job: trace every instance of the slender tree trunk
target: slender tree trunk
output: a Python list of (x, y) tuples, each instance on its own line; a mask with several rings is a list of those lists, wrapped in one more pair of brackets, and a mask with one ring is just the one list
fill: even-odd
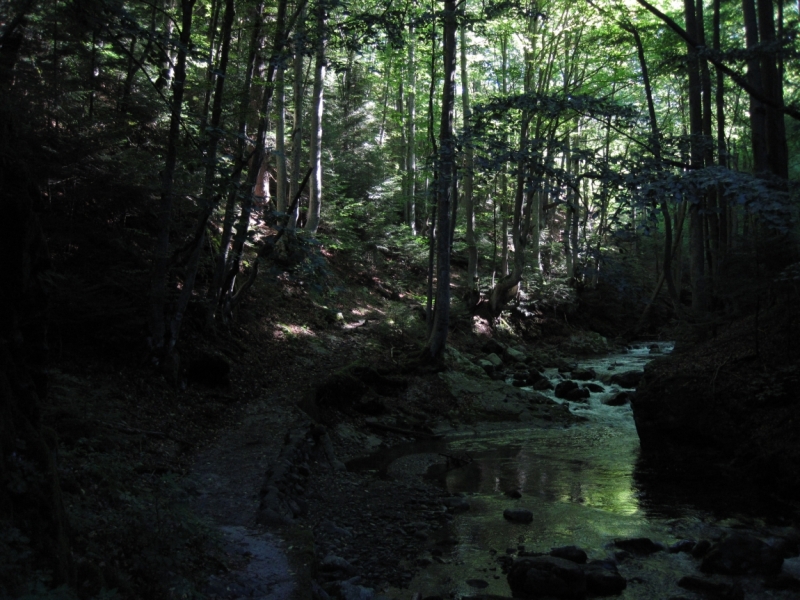
[[(464, 151), (465, 159), (463, 181), (463, 199), (466, 221), (466, 241), (468, 256), (467, 278), (469, 287), (469, 302), (471, 306), (477, 304), (479, 297), (478, 275), (477, 270), (478, 256), (475, 229), (475, 215), (473, 191), (474, 150), (471, 140), (466, 139)], [(463, 21), (460, 27), (460, 51), (463, 123), (464, 131), (468, 133), (471, 123), (471, 109), (467, 63), (466, 30), (466, 25)]]
[[(293, 199), (299, 190), (301, 172), (303, 120), (303, 99), (304, 93), (303, 76), (305, 33), (304, 23), (305, 19), (305, 11), (302, 11), (299, 20), (294, 42), (294, 79), (293, 84), (294, 106), (294, 118), (292, 134), (292, 153), (290, 195)], [(291, 230), (295, 230), (299, 213), (299, 201), (289, 216), (287, 227)]]
[[(174, 0), (164, 0), (163, 5), (163, 20), (162, 51), (159, 74), (155, 84), (157, 89), (163, 90), (169, 86), (174, 75), (174, 58), (172, 38), (174, 30), (174, 22), (171, 15), (171, 11), (174, 6)], [(186, 53), (187, 48), (179, 48), (178, 53)]]
[(312, 104), (312, 112), (310, 162), (314, 170), (311, 180), (306, 230), (313, 234), (317, 231), (319, 225), (322, 195), (322, 127), (324, 84), (326, 65), (325, 49), (326, 45), (326, 9), (323, 0), (318, 0), (316, 8), (317, 30), (318, 41), (315, 56), (315, 69)]
[[(783, 112), (774, 106), (783, 106), (783, 82), (776, 53), (767, 51), (761, 55), (761, 88), (771, 105), (766, 107), (766, 129), (768, 157), (767, 161), (771, 169), (772, 174), (783, 180), (788, 179), (788, 150)], [(757, 0), (757, 8), (759, 37), (761, 44), (769, 47), (776, 42), (773, 0)]]
[(191, 38), (192, 12), (196, 0), (181, 0), (181, 24), (180, 41), (172, 93), (170, 126), (167, 142), (167, 153), (161, 181), (161, 198), (159, 203), (157, 236), (154, 252), (150, 297), (149, 347), (154, 356), (163, 357), (171, 353), (174, 340), (166, 340), (166, 322), (171, 220), (174, 197), (174, 177), (178, 155), (178, 147), (186, 74), (187, 49)]
[(450, 305), (450, 206), (452, 191), (452, 182), (455, 172), (455, 141), (453, 133), (455, 94), (456, 48), (456, 0), (444, 0), (443, 20), (444, 62), (444, 81), (440, 133), (438, 204), (437, 274), (436, 307), (432, 330), (424, 353), (436, 362), (440, 359), (444, 351), (448, 337)]
[(276, 208), (278, 212), (282, 213), (286, 211), (287, 207), (287, 188), (288, 184), (287, 177), (287, 166), (285, 136), (285, 119), (286, 115), (285, 106), (286, 97), (285, 90), (285, 66), (281, 63), (278, 68), (276, 84), (276, 103), (277, 113), (276, 136), (276, 193), (277, 197), (276, 202)]
[(181, 327), (183, 316), (194, 291), (196, 277), (201, 253), (206, 238), (205, 234), (207, 223), (218, 201), (219, 194), (215, 196), (215, 182), (217, 171), (217, 150), (221, 136), (222, 106), (231, 42), (231, 30), (234, 18), (234, 0), (225, 0), (225, 9), (221, 34), (221, 44), (219, 62), (217, 66), (217, 72), (208, 138), (205, 175), (203, 184), (201, 214), (198, 219), (197, 227), (198, 231), (186, 269), (186, 273), (177, 305), (171, 320), (170, 329), (170, 339), (177, 343)]
[[(504, 163), (501, 174), (501, 199), (500, 203), (501, 213), (501, 226), (500, 230), (501, 236), (501, 276), (504, 277), (509, 274), (509, 235), (508, 231), (509, 221), (508, 180), (507, 165)], [(501, 45), (502, 67), (502, 89), (503, 97), (506, 97), (508, 93), (508, 39), (507, 35), (503, 34), (500, 40)], [(507, 136), (503, 137), (507, 142)]]
[(412, 235), (416, 235), (416, 114), (415, 91), (416, 82), (415, 33), (413, 23), (409, 23), (409, 32), (407, 66), (406, 103), (406, 146), (407, 150), (406, 161), (406, 214), (407, 224), (411, 231)]
[[(753, 158), (753, 169), (755, 174), (760, 177), (766, 177), (770, 171), (767, 132), (767, 108), (765, 104), (751, 95), (750, 100), (750, 110), (751, 139)], [(747, 61), (747, 78), (750, 85), (762, 92), (762, 67), (757, 54), (757, 47), (759, 43), (759, 31), (754, 0), (743, 0), (742, 5), (744, 19), (746, 43), (748, 50), (753, 53)]]
[[(708, 307), (705, 265), (705, 245), (703, 209), (703, 197), (696, 191), (689, 210), (690, 223), (689, 230), (690, 269), (692, 285), (692, 308), (698, 317), (706, 313)], [(690, 160), (692, 167), (700, 168), (704, 165), (702, 102), (702, 88), (698, 56), (692, 44), (687, 44), (689, 83), (689, 103), (691, 147), (691, 155)], [(697, 23), (694, 0), (684, 0), (686, 32), (696, 40), (700, 24)]]
[(223, 221), (219, 247), (211, 285), (209, 287), (207, 295), (208, 304), (206, 314), (206, 326), (212, 326), (223, 292), (223, 284), (230, 260), (230, 246), (233, 235), (233, 228), (236, 216), (236, 210), (239, 198), (242, 192), (241, 183), (241, 172), (244, 167), (247, 147), (246, 142), (248, 108), (252, 91), (252, 80), (258, 47), (264, 7), (264, 1), (260, 0), (255, 8), (253, 21), (255, 25), (252, 30), (243, 86), (239, 99), (239, 119), (237, 131), (237, 145), (234, 175), (229, 182), (229, 189)]
[(231, 251), (232, 259), (230, 267), (225, 278), (221, 303), (225, 308), (226, 317), (230, 317), (235, 295), (235, 281), (240, 270), (252, 211), (254, 194), (258, 172), (266, 151), (265, 146), (269, 115), (271, 110), (274, 91), (274, 82), (276, 71), (276, 63), (283, 51), (286, 41), (286, 16), (287, 0), (279, 0), (276, 22), (276, 29), (268, 67), (259, 115), (258, 130), (256, 137), (251, 165), (245, 185), (240, 215), (235, 228), (236, 232), (232, 241)]

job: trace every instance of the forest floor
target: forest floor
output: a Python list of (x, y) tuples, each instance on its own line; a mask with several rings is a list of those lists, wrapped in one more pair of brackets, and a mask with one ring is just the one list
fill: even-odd
[[(443, 490), (419, 477), (429, 465), (448, 460), (434, 452), (426, 462), (389, 475), (379, 469), (347, 470), (312, 461), (294, 489), (300, 517), (276, 525), (257, 522), (268, 473), (276, 468), (291, 431), (306, 431), (313, 420), (324, 424), (337, 461), (346, 461), (441, 431), (455, 431), (476, 419), (470, 399), (454, 397), (434, 370), (409, 372), (405, 365), (424, 339), (423, 276), (415, 289), (407, 284), (409, 266), (398, 253), (387, 259), (378, 249), (365, 258), (328, 255), (323, 293), (314, 290), (314, 281), (281, 276), (259, 280), (229, 329), (210, 336), (190, 318), (183, 335), (181, 357), (188, 368), (176, 389), (133, 352), (101, 353), (65, 344), (51, 371), (51, 400), (46, 417), (61, 439), (60, 474), (66, 507), (71, 521), (78, 578), (86, 594), (114, 588), (124, 597), (189, 597), (198, 593), (208, 598), (325, 598), (319, 584), (341, 597), (359, 597), (361, 586), (409, 598), (413, 590), (403, 591), (417, 569), (441, 556), (442, 548), (452, 543), (441, 526), (453, 517), (442, 509)], [(397, 391), (374, 399), (398, 427), (379, 427), (366, 411), (345, 404), (322, 406), (313, 401), (321, 383), (354, 362), (403, 379)], [(475, 351), (492, 336), (510, 343), (524, 342), (551, 356), (578, 331), (559, 323), (551, 329), (559, 335), (526, 340), (509, 324), (493, 332), (483, 320), (455, 310), (450, 343), (464, 351)], [(230, 365), (230, 376), (214, 383), (201, 369), (210, 355)], [(571, 422), (567, 411), (536, 421), (538, 426), (563, 426)]]

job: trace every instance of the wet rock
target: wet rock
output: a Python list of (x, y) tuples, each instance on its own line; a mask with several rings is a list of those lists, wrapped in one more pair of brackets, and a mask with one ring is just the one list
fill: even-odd
[(632, 538), (634, 539), (620, 540), (615, 540), (614, 543), (616, 547), (637, 555), (649, 555), (664, 550), (664, 546), (654, 542), (648, 538)]
[(635, 388), (639, 383), (644, 375), (644, 371), (628, 371), (621, 373), (616, 373), (610, 377), (610, 383), (618, 385), (623, 388)]
[(713, 581), (694, 576), (687, 576), (682, 578), (678, 581), (678, 585), (685, 589), (719, 599), (739, 600), (744, 598), (743, 591), (739, 585)]
[(700, 540), (695, 546), (692, 550), (691, 553), (694, 558), (700, 558), (706, 554), (710, 549), (712, 545), (709, 540)]
[(533, 519), (533, 513), (529, 510), (522, 508), (513, 508), (509, 509), (505, 509), (502, 516), (507, 520), (514, 523), (520, 523), (524, 524), (531, 523)]
[(417, 566), (424, 567), (431, 565), (434, 561), (433, 556), (429, 551), (425, 551), (418, 556), (415, 562), (416, 562)]
[(566, 373), (572, 371), (575, 366), (562, 358), (556, 358), (548, 362), (549, 367), (557, 368), (559, 373)]
[(470, 508), (469, 502), (464, 498), (459, 496), (453, 496), (446, 498), (442, 499), (442, 502), (449, 512), (456, 513), (464, 512), (469, 510)]
[(610, 406), (623, 406), (630, 403), (631, 399), (633, 396), (632, 392), (622, 391), (610, 398), (604, 400), (603, 404)]
[(482, 579), (467, 579), (466, 582), (468, 586), (478, 589), (484, 589), (488, 587), (489, 583)]
[(588, 383), (583, 385), (583, 387), (593, 393), (601, 393), (605, 392), (605, 389), (602, 385), (594, 383)]
[(524, 363), (527, 358), (526, 354), (516, 349), (512, 348), (506, 348), (504, 354), (504, 358), (510, 362), (519, 363)]
[(532, 369), (528, 372), (526, 381), (527, 385), (531, 386), (543, 379), (545, 379), (543, 375), (534, 369)]
[(565, 398), (569, 401), (576, 402), (583, 402), (587, 401), (591, 394), (589, 390), (584, 388), (579, 388), (568, 391)]
[(340, 595), (342, 600), (375, 600), (375, 593), (373, 589), (345, 581), (340, 584)]
[(532, 386), (534, 390), (538, 391), (542, 391), (553, 390), (554, 388), (553, 384), (546, 377), (542, 377), (542, 378), (535, 382)]
[(551, 549), (550, 556), (566, 559), (578, 564), (585, 564), (587, 561), (587, 555), (585, 551), (573, 545), (569, 546), (559, 547)]
[(570, 375), (571, 379), (581, 381), (588, 381), (596, 378), (596, 372), (592, 369), (579, 368), (571, 371)]
[(777, 575), (767, 577), (764, 581), (764, 587), (769, 589), (800, 592), (800, 581), (791, 575), (786, 573), (780, 573)]
[(573, 391), (579, 389), (577, 383), (571, 380), (566, 380), (558, 383), (555, 387), (555, 395), (557, 398), (566, 399), (568, 398), (568, 394)]
[(501, 358), (496, 353), (492, 353), (486, 356), (485, 360), (489, 362), (495, 369), (502, 366), (503, 362)]
[(662, 353), (662, 351), (659, 345), (657, 344), (653, 344), (649, 346), (649, 353), (652, 354), (658, 354)]
[(669, 553), (682, 553), (680, 552), (690, 553), (693, 551), (697, 544), (694, 540), (679, 540), (673, 544), (668, 547)]
[(480, 359), (477, 361), (477, 365), (484, 370), (484, 371), (488, 376), (494, 373), (496, 367), (493, 363), (486, 359)]
[(728, 575), (775, 575), (781, 571), (783, 560), (781, 553), (758, 538), (749, 535), (735, 534), (724, 539), (713, 546), (703, 559), (700, 569), (706, 573), (716, 573)]
[(329, 553), (320, 563), (320, 570), (329, 572), (333, 571), (337, 571), (351, 575), (357, 574), (357, 569), (346, 560), (343, 558)]
[(589, 593), (598, 596), (605, 596), (618, 594), (627, 588), (627, 582), (625, 578), (620, 575), (614, 563), (610, 561), (593, 561), (584, 567), (584, 571), (586, 579), (586, 586)]
[(487, 354), (501, 354), (505, 351), (505, 346), (497, 340), (490, 338), (485, 342), (481, 348), (482, 351)]
[(361, 399), (354, 404), (354, 409), (363, 414), (370, 416), (378, 416), (386, 413), (387, 409), (384, 401), (377, 397), (367, 397)]
[(582, 568), (569, 560), (550, 556), (542, 557), (526, 557), (517, 559), (511, 567), (508, 576), (508, 582), (514, 597), (534, 599), (549, 597), (561, 599), (580, 599), (585, 597), (586, 591), (586, 578)]

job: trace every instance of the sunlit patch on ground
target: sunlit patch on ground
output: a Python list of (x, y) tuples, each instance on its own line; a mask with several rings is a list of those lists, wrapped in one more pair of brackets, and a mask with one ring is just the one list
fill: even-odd
[(282, 340), (301, 337), (314, 337), (316, 334), (308, 327), (304, 325), (299, 325), (278, 323), (275, 330), (273, 332), (273, 338)]
[(493, 332), (487, 320), (483, 318), (476, 315), (472, 319), (472, 332), (479, 335), (486, 335), (491, 336)]

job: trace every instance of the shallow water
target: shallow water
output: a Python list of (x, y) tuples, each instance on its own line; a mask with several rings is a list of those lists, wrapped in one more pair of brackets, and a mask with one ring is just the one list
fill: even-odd
[[(472, 459), (471, 464), (445, 472), (441, 465), (432, 467), (428, 476), (437, 478), (450, 493), (464, 495), (470, 501), (470, 510), (453, 518), (451, 535), (459, 541), (451, 552), (442, 554), (446, 564), (434, 564), (420, 572), (412, 583), (411, 590), (444, 597), (460, 597), (478, 594), (511, 595), (495, 555), (521, 551), (546, 552), (557, 546), (576, 545), (587, 551), (590, 560), (613, 556), (613, 539), (645, 537), (668, 545), (680, 539), (714, 538), (733, 528), (765, 533), (766, 519), (776, 519), (775, 507), (753, 503), (752, 495), (718, 485), (701, 491), (654, 477), (639, 458), (639, 444), (630, 406), (612, 407), (602, 403), (620, 389), (607, 383), (610, 373), (641, 369), (654, 356), (648, 347), (656, 343), (636, 345), (629, 353), (582, 361), (580, 367), (595, 369), (605, 392), (593, 393), (586, 403), (570, 403), (571, 410), (588, 418), (587, 422), (565, 429), (528, 429), (521, 426), (455, 438), (435, 448), (429, 442), (416, 452), (437, 452)], [(620, 573), (630, 581), (620, 598), (700, 597), (676, 586), (682, 575), (697, 574), (696, 563), (689, 555), (661, 552), (646, 558), (628, 558), (619, 565)], [(517, 507), (530, 509), (535, 517), (531, 524), (514, 524), (503, 519), (503, 509)], [(754, 597), (791, 598), (786, 592), (764, 592), (756, 582), (744, 582), (745, 589), (759, 590)], [(657, 355), (671, 351), (671, 344), (659, 343)], [(553, 369), (546, 373), (555, 383), (560, 375)], [(522, 498), (513, 499), (505, 493), (516, 489)], [(414, 459), (407, 453), (400, 462)]]

